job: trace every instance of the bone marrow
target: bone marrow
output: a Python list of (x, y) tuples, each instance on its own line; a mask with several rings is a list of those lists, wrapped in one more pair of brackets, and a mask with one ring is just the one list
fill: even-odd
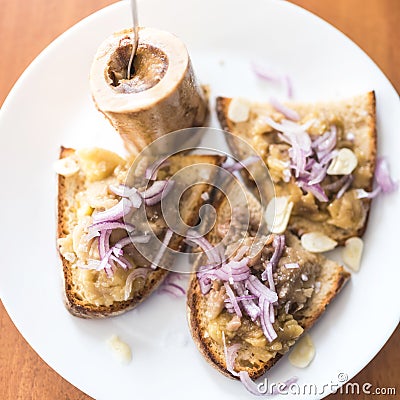
[(117, 93), (138, 93), (149, 89), (153, 87), (164, 77), (168, 67), (168, 56), (161, 50), (153, 46), (147, 44), (143, 44), (138, 47), (131, 69), (131, 78), (127, 80), (127, 69), (132, 49), (132, 45), (129, 37), (125, 37), (110, 58), (108, 70), (108, 75), (111, 80), (110, 84), (112, 85)]
[(90, 85), (93, 99), (96, 106), (105, 116), (121, 136), (129, 152), (136, 154), (153, 141), (167, 133), (190, 127), (202, 126), (207, 115), (207, 104), (203, 90), (197, 82), (188, 52), (182, 41), (170, 33), (150, 28), (139, 28), (139, 45), (131, 71), (131, 79), (127, 80), (127, 68), (132, 47), (133, 35), (132, 30), (125, 30), (114, 34), (101, 44), (93, 61), (90, 74)]

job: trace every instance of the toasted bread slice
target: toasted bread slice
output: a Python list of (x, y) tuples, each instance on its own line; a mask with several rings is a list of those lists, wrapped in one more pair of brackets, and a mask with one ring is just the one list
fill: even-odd
[[(310, 104), (290, 103), (285, 105), (296, 112), (300, 118), (299, 125), (314, 118), (314, 122), (307, 131), (314, 139), (322, 135), (332, 126), (336, 126), (338, 138), (335, 149), (350, 148), (355, 154), (359, 163), (352, 173), (353, 181), (341, 198), (336, 198), (339, 186), (335, 190), (327, 189), (339, 181), (341, 175), (327, 175), (321, 184), (329, 199), (328, 202), (320, 202), (312, 194), (298, 188), (293, 172), (290, 179), (284, 177), (284, 164), (289, 162), (288, 150), (290, 146), (283, 141), (277, 131), (269, 126), (265, 119), (266, 115), (278, 123), (286, 117), (269, 103), (249, 103), (250, 112), (247, 121), (235, 123), (229, 119), (229, 109), (232, 99), (220, 97), (217, 100), (217, 113), (222, 128), (247, 141), (263, 159), (269, 169), (274, 182), (277, 196), (291, 196), (294, 205), (288, 227), (299, 236), (306, 232), (317, 231), (324, 233), (342, 245), (348, 237), (363, 235), (366, 228), (370, 206), (370, 199), (358, 199), (355, 189), (363, 189), (368, 191), (372, 189), (377, 150), (375, 96), (373, 91), (365, 94), (341, 101)], [(244, 146), (233, 137), (228, 139), (228, 144), (235, 155), (240, 158), (246, 158)]]
[[(237, 343), (241, 346), (233, 366), (236, 372), (247, 371), (252, 379), (258, 378), (274, 365), (297, 340), (303, 332), (309, 329), (323, 313), (328, 305), (338, 293), (350, 276), (340, 265), (320, 255), (310, 253), (304, 250), (295, 236), (286, 232), (286, 247), (278, 264), (274, 277), (278, 299), (274, 327), (279, 337), (269, 344), (259, 325), (254, 322), (243, 312), (239, 327), (235, 332), (234, 320), (236, 313), (229, 313), (223, 305), (228, 296), (224, 292), (224, 287), (218, 279), (213, 282), (211, 290), (203, 295), (197, 274), (193, 274), (189, 287), (187, 301), (188, 322), (192, 336), (199, 350), (208, 362), (226, 376), (236, 378), (227, 368), (222, 333), (223, 332), (228, 347)], [(251, 261), (251, 273), (259, 277), (263, 258), (267, 260), (271, 257), (272, 236), (257, 239), (264, 240), (262, 249)], [(229, 220), (223, 221), (217, 218), (216, 228), (206, 237), (214, 246), (225, 238), (218, 231), (218, 224), (227, 224)], [(252, 207), (252, 216), (247, 233), (254, 232), (261, 223), (262, 215), (258, 213), (258, 219), (254, 212), (258, 208)], [(227, 215), (228, 202), (221, 200), (216, 207), (218, 215)], [(299, 263), (299, 268), (289, 270), (284, 266), (288, 263)], [(204, 261), (204, 256), (199, 256), (194, 267), (199, 267)], [(249, 244), (254, 238), (247, 236), (242, 244)], [(299, 297), (298, 290), (304, 295)]]
[[(68, 172), (58, 177), (58, 245), (63, 268), (66, 306), (73, 315), (85, 318), (101, 318), (119, 315), (135, 307), (149, 296), (163, 281), (173, 260), (171, 256), (166, 255), (161, 262), (166, 268), (149, 269), (145, 278), (134, 279), (129, 297), (126, 299), (125, 288), (127, 278), (132, 271), (117, 267), (110, 278), (104, 270), (84, 269), (89, 258), (99, 258), (95, 237), (90, 246), (85, 248), (82, 238), (87, 232), (87, 228), (92, 222), (91, 215), (94, 210), (99, 211), (110, 208), (118, 202), (118, 197), (107, 189), (110, 184), (124, 184), (131, 163), (108, 151), (101, 149), (96, 149), (80, 152), (67, 148), (61, 148), (60, 159), (69, 160), (66, 165), (79, 166), (79, 171), (72, 173)], [(183, 194), (179, 207), (182, 219), (189, 226), (195, 225), (199, 217), (199, 209), (204, 202), (201, 196), (204, 192), (211, 193), (212, 186), (205, 184), (199, 184), (192, 187)], [(218, 156), (197, 155), (173, 156), (164, 175), (171, 176), (185, 166), (200, 163), (220, 165), (224, 159)], [(161, 241), (167, 231), (163, 220), (157, 217), (162, 214), (158, 205), (146, 208), (147, 217), (160, 226), (157, 235)], [(149, 268), (150, 262), (133, 250), (126, 255), (134, 269), (140, 267)], [(168, 246), (174, 250), (179, 250), (183, 239), (180, 235), (173, 234)], [(114, 238), (114, 232), (110, 240), (115, 241), (126, 235), (125, 231), (117, 230)], [(210, 182), (215, 177), (209, 176)]]

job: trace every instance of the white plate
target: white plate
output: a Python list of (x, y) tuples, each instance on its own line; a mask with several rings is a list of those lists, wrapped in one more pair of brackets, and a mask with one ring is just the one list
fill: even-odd
[[(130, 26), (128, 3), (121, 2), (107, 8), (82, 21), (51, 44), (31, 65), (16, 84), (3, 106), (0, 124), (1, 135), (0, 158), (3, 166), (1, 212), (2, 231), (1, 298), (14, 323), (30, 344), (49, 365), (70, 382), (96, 399), (136, 398), (141, 399), (174, 399), (183, 398), (208, 399), (252, 398), (241, 385), (222, 376), (203, 360), (190, 339), (186, 321), (184, 300), (171, 299), (164, 295), (155, 295), (139, 308), (120, 317), (102, 321), (87, 321), (72, 317), (65, 309), (62, 301), (61, 270), (55, 247), (55, 178), (52, 168), (60, 144), (78, 147), (96, 144), (122, 149), (118, 136), (96, 110), (91, 100), (88, 85), (88, 71), (97, 46), (112, 32)], [(396, 92), (380, 70), (356, 45), (328, 24), (307, 12), (287, 2), (258, 0), (247, 3), (237, 0), (169, 0), (147, 0), (140, 3), (141, 24), (171, 31), (187, 42), (199, 80), (212, 86), (213, 95), (238, 95), (267, 100), (273, 90), (281, 95), (280, 89), (258, 82), (248, 65), (251, 60), (264, 61), (293, 77), (296, 99), (326, 99), (349, 96), (373, 89), (377, 93), (379, 152), (388, 156), (394, 176), (400, 177), (400, 106)], [(398, 292), (399, 272), (398, 249), (399, 195), (378, 198), (373, 204), (362, 267), (311, 332), (317, 351), (315, 359), (306, 370), (293, 368), (285, 358), (268, 375), (271, 383), (297, 374), (300, 385), (314, 383), (322, 390), (322, 385), (337, 382), (339, 373), (352, 377), (368, 363), (384, 344), (398, 323), (399, 299)], [(114, 359), (105, 342), (114, 332), (130, 344), (133, 351), (133, 362), (122, 366)]]

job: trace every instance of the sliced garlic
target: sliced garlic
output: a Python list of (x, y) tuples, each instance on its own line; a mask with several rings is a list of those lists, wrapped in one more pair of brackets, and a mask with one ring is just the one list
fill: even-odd
[(78, 172), (79, 170), (79, 165), (77, 161), (71, 157), (66, 157), (56, 161), (54, 164), (54, 169), (57, 174), (67, 177), (72, 176)]
[(128, 363), (130, 362), (132, 358), (132, 354), (130, 346), (126, 343), (121, 340), (117, 335), (114, 335), (110, 338), (109, 338), (107, 342), (109, 346), (118, 360), (123, 363)]
[(228, 112), (228, 117), (231, 121), (235, 123), (244, 122), (248, 120), (249, 119), (250, 109), (250, 105), (248, 101), (242, 98), (237, 97), (232, 99), (229, 105)]
[(358, 237), (353, 237), (346, 240), (345, 245), (342, 251), (342, 257), (345, 264), (351, 269), (356, 272), (360, 269), (360, 265), (363, 249), (364, 244), (362, 239)]
[(292, 365), (299, 368), (304, 368), (308, 366), (313, 359), (315, 355), (315, 348), (310, 335), (306, 333), (297, 343), (289, 355), (289, 360)]
[(303, 234), (301, 238), (301, 243), (303, 248), (308, 251), (315, 253), (325, 252), (333, 249), (337, 246), (337, 242), (329, 237), (319, 232), (308, 232), (310, 233)]
[(271, 200), (268, 205), (265, 213), (265, 217), (267, 224), (268, 228), (271, 233), (277, 233), (275, 234), (283, 233), (286, 229), (292, 210), (294, 203), (290, 201), (290, 196), (282, 196), (280, 197), (276, 197)]
[(356, 156), (353, 151), (347, 148), (343, 148), (339, 150), (338, 154), (332, 161), (327, 171), (327, 175), (347, 175), (353, 172), (357, 165), (358, 161)]

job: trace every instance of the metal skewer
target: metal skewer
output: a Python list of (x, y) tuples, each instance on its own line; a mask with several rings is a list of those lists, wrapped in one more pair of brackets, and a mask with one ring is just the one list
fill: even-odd
[(138, 18), (137, 7), (136, 0), (130, 0), (132, 17), (133, 25), (133, 30), (134, 36), (132, 46), (132, 50), (127, 70), (127, 79), (129, 80), (131, 76), (131, 69), (132, 63), (136, 53), (138, 46), (139, 39), (138, 35), (139, 31)]

